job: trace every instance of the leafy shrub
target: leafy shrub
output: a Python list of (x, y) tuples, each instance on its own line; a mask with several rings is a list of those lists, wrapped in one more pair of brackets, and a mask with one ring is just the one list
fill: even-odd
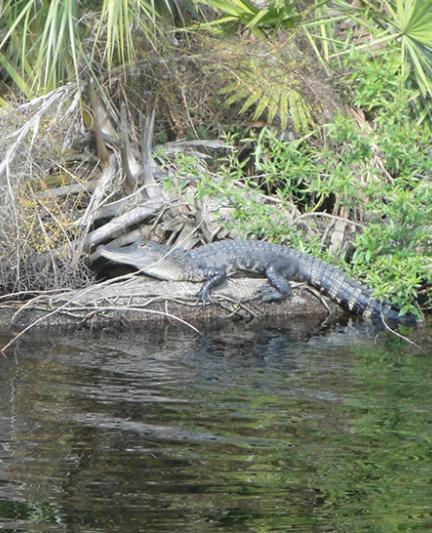
[[(386, 297), (401, 305), (404, 311), (415, 310), (413, 303), (419, 290), (426, 293), (426, 305), (430, 294), (432, 262), (431, 249), (432, 217), (432, 170), (430, 164), (431, 131), (425, 124), (419, 125), (410, 111), (414, 90), (407, 88), (396, 54), (385, 63), (354, 55), (355, 71), (348, 76), (357, 108), (352, 114), (338, 115), (331, 123), (300, 139), (285, 141), (273, 130), (265, 128), (244, 138), (238, 134), (227, 137), (234, 149), (219, 163), (217, 174), (200, 174), (198, 181), (198, 194), (216, 197), (219, 203), (231, 206), (231, 218), (224, 223), (236, 235), (244, 237), (253, 236), (288, 244), (328, 261), (330, 253), (323, 237), (333, 216), (355, 222), (361, 229), (347, 248), (351, 253), (330, 259), (373, 288), (377, 297)], [(186, 164), (183, 170), (192, 173)]]

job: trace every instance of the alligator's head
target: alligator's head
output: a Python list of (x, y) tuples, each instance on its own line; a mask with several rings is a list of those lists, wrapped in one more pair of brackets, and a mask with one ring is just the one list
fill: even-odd
[(179, 248), (172, 248), (166, 245), (159, 244), (152, 241), (147, 241), (141, 244), (133, 244), (123, 247), (115, 247), (103, 246), (99, 248), (100, 255), (112, 261), (131, 265), (148, 275), (165, 280), (177, 280), (184, 279), (184, 271), (189, 251)]

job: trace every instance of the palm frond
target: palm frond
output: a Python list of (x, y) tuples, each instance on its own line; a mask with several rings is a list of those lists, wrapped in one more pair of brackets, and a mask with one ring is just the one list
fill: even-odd
[(390, 14), (390, 23), (397, 31), (397, 37), (401, 44), (401, 52), (404, 60), (404, 64), (413, 69), (413, 72), (418, 85), (424, 95), (428, 94), (432, 97), (432, 0), (392, 0), (385, 3), (387, 9)]
[[(282, 130), (290, 127), (299, 133), (306, 133), (315, 127), (313, 104), (314, 95), (302, 84), (301, 68), (303, 68), (304, 56), (294, 57), (299, 54), (292, 40), (287, 46), (275, 46), (270, 43), (258, 43), (253, 40), (253, 45), (246, 39), (244, 43), (216, 43), (219, 61), (218, 65), (211, 64), (212, 75), (216, 74), (225, 81), (219, 94), (224, 96), (223, 102), (225, 106), (238, 105), (238, 114), (247, 114), (252, 120), (265, 119), (270, 124), (277, 123)], [(303, 77), (309, 79), (309, 73)]]
[(0, 62), (12, 81), (28, 97), (46, 92), (74, 78), (78, 81), (84, 72), (94, 73), (90, 64), (98, 65), (107, 69), (130, 62), (135, 57), (135, 47), (138, 39), (146, 39), (154, 44), (155, 38), (162, 40), (164, 36), (159, 8), (174, 19), (174, 5), (178, 14), (179, 9), (175, 0), (104, 0), (100, 2), (78, 2), (74, 0), (51, 0), (50, 2), (37, 0), (2, 0), (0, 4)]

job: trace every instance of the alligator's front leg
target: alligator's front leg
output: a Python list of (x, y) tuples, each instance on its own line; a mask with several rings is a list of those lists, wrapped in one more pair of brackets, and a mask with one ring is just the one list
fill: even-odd
[(199, 291), (196, 295), (197, 299), (203, 303), (207, 303), (211, 301), (210, 294), (211, 289), (225, 281), (227, 277), (225, 269), (209, 269), (205, 271), (205, 275), (210, 277), (204, 283)]

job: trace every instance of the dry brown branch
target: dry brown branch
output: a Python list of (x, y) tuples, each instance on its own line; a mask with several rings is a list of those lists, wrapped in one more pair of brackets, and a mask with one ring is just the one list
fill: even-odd
[(139, 183), (139, 178), (142, 170), (134, 155), (129, 138), (130, 127), (127, 118), (127, 111), (126, 104), (122, 101), (120, 108), (120, 149), (122, 166), (126, 177), (126, 181), (131, 191), (135, 191)]
[(132, 225), (137, 224), (145, 220), (154, 215), (162, 208), (163, 204), (159, 202), (148, 201), (144, 205), (138, 206), (112, 220), (106, 224), (88, 233), (85, 242), (86, 245), (89, 249), (94, 246), (116, 236), (116, 234), (124, 232)]
[(421, 349), (421, 346), (416, 343), (405, 336), (401, 334), (389, 326), (381, 310), (381, 319), (384, 326), (387, 331), (392, 334), (398, 337), (417, 348)]
[(105, 109), (102, 104), (100, 96), (96, 92), (95, 87), (93, 84), (89, 89), (89, 95), (93, 113), (93, 129), (95, 136), (98, 156), (102, 166), (103, 166), (109, 162), (110, 154), (105, 143), (102, 130), (102, 123), (109, 120)]
[(99, 179), (86, 209), (85, 213), (80, 221), (80, 225), (84, 228), (84, 232), (87, 233), (94, 220), (94, 216), (107, 194), (108, 189), (112, 184), (112, 182), (116, 175), (117, 169), (117, 162), (115, 154), (111, 154), (107, 163), (104, 167), (103, 171)]
[[(165, 150), (168, 155), (179, 152), (184, 152), (186, 149), (190, 154), (190, 147), (198, 147), (206, 149), (219, 150), (227, 150), (232, 149), (231, 146), (222, 141), (218, 140), (207, 140), (198, 139), (194, 140), (178, 140), (166, 143), (160, 147)], [(205, 155), (200, 152), (193, 152), (199, 154), (205, 157)]]
[[(80, 130), (80, 96), (74, 84), (68, 84), (28, 103), (18, 106), (8, 113), (3, 114), (0, 118), (3, 135), (0, 141), (0, 204), (4, 207), (0, 212), (0, 286), (3, 291), (26, 289), (48, 288), (60, 285), (67, 278), (75, 286), (83, 280), (82, 266), (77, 269), (66, 260), (72, 254), (70, 246), (63, 246), (62, 239), (67, 243), (73, 239), (71, 228), (76, 216), (76, 199), (72, 199), (74, 193), (84, 186), (72, 183), (80, 174), (63, 167), (60, 154), (67, 150), (69, 161), (67, 165), (73, 167), (72, 147)], [(58, 187), (50, 193), (44, 190), (49, 182), (63, 185), (61, 173), (70, 177), (69, 189)], [(64, 249), (66, 256), (61, 258), (62, 269), (57, 268), (56, 249)], [(49, 254), (48, 261), (39, 262), (40, 256)], [(76, 162), (75, 169), (83, 165), (82, 158)], [(59, 173), (59, 180), (55, 181), (55, 175)]]
[(91, 192), (95, 190), (97, 183), (94, 181), (92, 182), (75, 183), (68, 185), (54, 188), (50, 188), (46, 190), (35, 193), (34, 198), (37, 200), (43, 200), (49, 198), (57, 198), (73, 194), (84, 192)]
[(29, 103), (21, 106), (13, 113), (22, 112), (29, 107), (35, 108), (41, 102), (43, 102), (41, 106), (22, 127), (12, 133), (5, 135), (3, 141), (8, 141), (16, 138), (15, 142), (11, 144), (0, 164), (0, 176), (11, 166), (15, 158), (18, 154), (22, 155), (22, 143), (27, 136), (32, 130), (32, 139), (26, 147), (26, 151), (30, 150), (35, 139), (38, 133), (41, 121), (44, 116), (52, 107), (55, 103), (70, 96), (71, 83), (65, 86), (55, 90), (42, 97), (37, 98)]
[(154, 178), (153, 169), (156, 166), (152, 156), (152, 145), (155, 114), (154, 107), (151, 114), (145, 118), (140, 113), (141, 141), (142, 169), (143, 171), (143, 182), (146, 187), (146, 193), (150, 199), (154, 199), (163, 200), (163, 196), (161, 188)]

